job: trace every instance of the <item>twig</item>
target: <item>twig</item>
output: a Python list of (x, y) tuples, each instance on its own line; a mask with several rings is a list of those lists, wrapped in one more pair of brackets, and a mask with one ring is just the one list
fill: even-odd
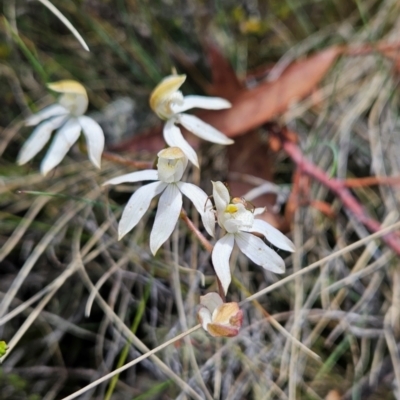
[(205, 237), (194, 224), (187, 215), (187, 213), (182, 209), (180, 216), (183, 221), (185, 222), (188, 227), (194, 234), (198, 239), (206, 250), (211, 253), (213, 248), (212, 244), (208, 241)]
[(343, 53), (350, 56), (355, 56), (366, 55), (370, 54), (374, 52), (378, 52), (383, 53), (393, 51), (400, 51), (400, 42), (391, 43), (387, 43), (377, 42), (379, 43), (366, 44), (356, 47), (343, 47)]
[(389, 177), (385, 176), (370, 176), (372, 177), (350, 178), (343, 181), (344, 185), (349, 188), (354, 187), (359, 187), (379, 185), (387, 185), (391, 186), (400, 184), (400, 176), (393, 176)]
[[(328, 175), (320, 168), (305, 158), (300, 148), (289, 139), (289, 135), (293, 135), (293, 132), (271, 130), (271, 133), (280, 140), (283, 148), (290, 157), (295, 163), (301, 172), (308, 175), (322, 184), (332, 191), (335, 195), (339, 197), (343, 204), (354, 216), (361, 223), (369, 230), (374, 233), (379, 232), (382, 228), (379, 222), (369, 217), (365, 212), (363, 208), (345, 185), (343, 181), (334, 178), (330, 179)], [(389, 233), (381, 238), (386, 242), (386, 243), (396, 254), (400, 255), (400, 241), (394, 234)]]
[(141, 169), (149, 169), (153, 168), (154, 164), (153, 162), (145, 161), (138, 161), (130, 160), (116, 154), (108, 152), (104, 151), (106, 152), (103, 152), (102, 157), (103, 158), (110, 161), (127, 166), (136, 168)]

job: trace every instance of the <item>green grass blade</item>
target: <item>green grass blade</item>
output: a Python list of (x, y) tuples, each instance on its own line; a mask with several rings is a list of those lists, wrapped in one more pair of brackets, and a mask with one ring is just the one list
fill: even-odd
[(44, 83), (48, 83), (49, 79), (44, 69), (40, 63), (36, 58), (32, 52), (31, 52), (23, 41), (10, 25), (7, 19), (3, 15), (4, 24), (7, 30), (11, 35), (13, 39), (28, 60), (34, 69), (38, 74), (41, 78)]
[[(150, 281), (145, 290), (144, 295), (140, 302), (134, 319), (131, 327), (131, 331), (134, 335), (138, 328), (144, 313), (147, 301), (149, 297), (152, 281)], [(132, 342), (128, 340), (121, 353), (117, 364), (116, 368), (119, 368), (123, 366), (129, 353), (129, 349)], [(111, 381), (105, 396), (104, 400), (110, 400), (115, 388), (119, 378), (119, 374), (113, 377)], [(155, 388), (150, 389), (154, 390)], [(165, 382), (162, 383), (165, 384)]]

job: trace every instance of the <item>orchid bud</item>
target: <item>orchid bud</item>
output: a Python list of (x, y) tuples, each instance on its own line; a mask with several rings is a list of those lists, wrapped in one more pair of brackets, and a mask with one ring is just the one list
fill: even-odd
[(214, 337), (232, 337), (238, 334), (243, 322), (243, 313), (237, 302), (223, 303), (221, 297), (216, 293), (207, 293), (209, 294), (200, 297), (200, 308), (198, 312), (198, 317), (202, 327)]

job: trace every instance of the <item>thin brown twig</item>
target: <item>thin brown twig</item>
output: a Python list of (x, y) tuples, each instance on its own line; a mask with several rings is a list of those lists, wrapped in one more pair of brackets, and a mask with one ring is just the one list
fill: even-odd
[[(285, 130), (279, 130), (272, 129), (271, 132), (274, 137), (280, 140), (283, 148), (297, 166), (301, 172), (318, 181), (332, 191), (342, 202), (344, 207), (353, 214), (354, 217), (360, 222), (370, 231), (375, 233), (382, 229), (380, 223), (367, 215), (363, 207), (352, 194), (343, 181), (333, 178), (329, 178), (325, 171), (320, 168), (307, 159), (303, 154), (299, 146), (288, 138), (293, 137), (293, 133)], [(386, 243), (396, 254), (400, 255), (400, 241), (393, 233), (389, 233), (382, 238)]]
[(365, 44), (355, 47), (343, 47), (343, 53), (347, 55), (352, 56), (367, 55), (373, 52), (379, 52), (383, 53), (393, 51), (400, 51), (400, 42), (390, 43), (385, 43), (379, 42), (377, 43)]
[(400, 184), (400, 176), (389, 176), (391, 177), (383, 176), (368, 176), (370, 177), (354, 178), (349, 178), (343, 181), (344, 185), (349, 188), (355, 187), (361, 187), (379, 185), (387, 185), (391, 186)]
[(205, 237), (194, 224), (190, 219), (185, 211), (182, 209), (180, 216), (183, 221), (185, 222), (188, 227), (194, 234), (206, 250), (211, 253), (213, 249), (213, 246)]
[(103, 152), (102, 157), (103, 158), (110, 161), (127, 166), (128, 166), (140, 169), (149, 169), (153, 168), (154, 164), (153, 162), (147, 161), (140, 161), (130, 160), (116, 154), (109, 152)]

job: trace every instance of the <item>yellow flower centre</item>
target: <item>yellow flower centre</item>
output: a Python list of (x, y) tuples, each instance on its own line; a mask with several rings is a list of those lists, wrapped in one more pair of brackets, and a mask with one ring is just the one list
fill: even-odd
[(225, 212), (232, 214), (236, 213), (238, 210), (238, 206), (234, 204), (228, 204), (225, 210)]

